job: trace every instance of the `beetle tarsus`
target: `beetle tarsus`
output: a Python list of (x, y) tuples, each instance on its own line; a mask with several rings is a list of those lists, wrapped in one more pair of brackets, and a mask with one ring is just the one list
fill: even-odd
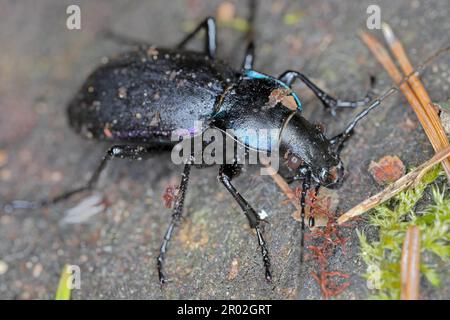
[(258, 225), (255, 229), (257, 233), (258, 241), (258, 243), (261, 249), (261, 252), (265, 269), (265, 278), (268, 282), (272, 282), (271, 263), (267, 246), (260, 229)]
[(11, 213), (15, 210), (34, 210), (49, 206), (68, 199), (74, 195), (86, 191), (92, 190), (97, 182), (108, 161), (116, 158), (137, 160), (152, 152), (153, 148), (148, 146), (124, 145), (117, 145), (110, 148), (103, 157), (100, 163), (95, 170), (88, 181), (84, 186), (65, 192), (55, 197), (41, 200), (36, 202), (21, 200), (16, 200), (4, 206), (4, 212)]
[(20, 209), (27, 210), (32, 210), (37, 209), (41, 207), (41, 204), (38, 202), (29, 201), (25, 200), (13, 200), (12, 202), (8, 203), (3, 206), (3, 211), (8, 214), (12, 213), (16, 210), (22, 210)]
[(157, 266), (159, 281), (161, 286), (162, 286), (168, 282), (165, 277), (164, 273), (162, 272), (163, 264), (163, 260), (161, 256), (160, 255), (157, 259)]
[(165, 257), (167, 252), (168, 246), (172, 237), (175, 227), (179, 224), (182, 219), (183, 207), (189, 180), (190, 172), (192, 164), (190, 162), (185, 164), (181, 180), (179, 187), (179, 194), (176, 199), (170, 224), (169, 225), (164, 236), (163, 241), (161, 245), (159, 254), (157, 258), (157, 268), (158, 272), (159, 280), (161, 284), (168, 283), (163, 273)]
[(219, 174), (219, 180), (225, 187), (233, 197), (239, 205), (248, 219), (250, 227), (256, 230), (258, 243), (261, 249), (261, 253), (265, 269), (265, 277), (267, 281), (271, 281), (272, 277), (271, 270), (271, 265), (268, 248), (260, 229), (260, 224), (261, 220), (256, 212), (235, 188), (231, 182), (232, 178), (239, 173), (240, 167), (237, 165), (222, 165)]

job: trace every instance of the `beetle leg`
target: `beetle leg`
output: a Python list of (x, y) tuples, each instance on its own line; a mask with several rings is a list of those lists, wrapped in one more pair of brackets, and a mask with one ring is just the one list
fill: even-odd
[(176, 199), (171, 220), (171, 221), (165, 233), (163, 241), (161, 245), (159, 254), (157, 258), (157, 267), (159, 279), (160, 283), (163, 284), (167, 282), (163, 272), (164, 262), (169, 243), (171, 239), (174, 229), (180, 221), (182, 217), (184, 201), (186, 194), (189, 178), (191, 168), (192, 164), (190, 162), (185, 164), (184, 169), (179, 187), (179, 193)]
[(318, 183), (315, 187), (315, 193), (313, 198), (311, 201), (311, 206), (308, 224), (310, 228), (314, 227), (315, 223), (315, 219), (313, 209), (313, 205), (315, 201), (316, 201), (319, 194), (319, 192), (321, 185), (319, 184)]
[(86, 191), (91, 190), (94, 186), (105, 167), (108, 161), (117, 158), (126, 159), (124, 158), (137, 160), (150, 153), (153, 148), (144, 146), (116, 145), (109, 149), (98, 166), (93, 173), (89, 180), (84, 186), (65, 192), (60, 195), (50, 199), (46, 199), (36, 202), (17, 200), (13, 201), (5, 206), (5, 212), (11, 212), (16, 209), (36, 209), (56, 203), (67, 199), (76, 194)]
[[(336, 110), (340, 108), (354, 108), (358, 107), (363, 106), (370, 102), (372, 97), (371, 90), (369, 90), (368, 94), (362, 100), (348, 101), (344, 100), (336, 99), (327, 93), (316, 85), (304, 75), (296, 71), (286, 71), (278, 78), (289, 86), (297, 79), (303, 82), (308, 88), (312, 90), (315, 95), (320, 99), (325, 108), (329, 109), (332, 115), (336, 115)], [(371, 77), (371, 88), (374, 84), (374, 78)]]
[(251, 70), (253, 69), (255, 53), (254, 54), (255, 50), (254, 42), (252, 41), (248, 44), (244, 58), (243, 64), (242, 68), (245, 70)]
[(215, 58), (217, 46), (216, 25), (215, 19), (212, 17), (208, 17), (201, 23), (177, 45), (177, 48), (182, 49), (193, 37), (197, 35), (197, 34), (201, 29), (205, 29), (207, 34), (206, 33), (205, 46), (205, 51), (211, 59)]
[(306, 199), (307, 193), (310, 188), (311, 182), (311, 173), (308, 171), (305, 176), (304, 180), (303, 180), (301, 196), (300, 200), (301, 210), (301, 243), (300, 241), (301, 249), (301, 257), (300, 255), (301, 263), (303, 260), (304, 241), (305, 229), (305, 215)]
[(257, 0), (249, 0), (249, 12), (248, 21), (249, 27), (246, 34), (246, 39), (248, 44), (246, 50), (242, 67), (245, 70), (252, 70), (253, 68), (255, 57), (255, 46), (254, 42), (255, 34), (255, 30), (254, 26), (255, 22), (255, 18), (257, 7)]
[(358, 122), (366, 116), (374, 109), (380, 106), (382, 101), (388, 97), (392, 94), (397, 91), (397, 87), (392, 87), (386, 91), (380, 96), (373, 100), (372, 101), (369, 106), (358, 114), (356, 116), (343, 131), (339, 134), (330, 139), (330, 143), (335, 153), (338, 155), (340, 154), (343, 148), (345, 143), (354, 133), (354, 129)]
[(233, 197), (239, 205), (244, 212), (249, 222), (250, 227), (256, 230), (257, 235), (258, 243), (261, 249), (261, 252), (265, 268), (265, 274), (266, 280), (271, 281), (272, 277), (271, 272), (271, 264), (268, 250), (267, 245), (260, 229), (260, 219), (258, 215), (255, 211), (235, 188), (231, 182), (232, 177), (238, 172), (240, 171), (240, 168), (235, 165), (223, 165), (220, 169), (218, 179), (225, 187)]

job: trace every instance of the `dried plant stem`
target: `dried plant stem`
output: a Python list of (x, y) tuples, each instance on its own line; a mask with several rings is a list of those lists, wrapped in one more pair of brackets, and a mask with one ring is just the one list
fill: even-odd
[(420, 181), (425, 173), (435, 165), (444, 159), (450, 156), (450, 146), (445, 149), (437, 153), (429, 160), (418, 167), (413, 171), (404, 176), (389, 186), (381, 192), (365, 200), (339, 217), (338, 222), (340, 225), (350, 219), (360, 215), (386, 201), (390, 199), (394, 196), (408, 187), (417, 185)]
[(299, 212), (301, 209), (299, 202), (295, 195), (295, 192), (291, 189), (286, 181), (270, 166), (266, 166), (267, 171), (272, 178), (282, 191), (295, 207)]
[(420, 229), (416, 226), (410, 226), (407, 231), (403, 245), (401, 263), (401, 300), (419, 300), (420, 268)]
[[(428, 93), (417, 75), (414, 75), (409, 78), (408, 82), (411, 88), (417, 97), (421, 105), (428, 117), (432, 125), (439, 140), (440, 147), (437, 151), (442, 150), (450, 144), (440, 120), (436, 107), (434, 106)], [(383, 23), (383, 28), (382, 26), (383, 33), (391, 51), (398, 62), (405, 76), (413, 73), (414, 69), (410, 61), (402, 44), (395, 35), (391, 28), (387, 23)], [(443, 161), (445, 170), (446, 169), (450, 168), (450, 162), (448, 158), (446, 161)], [(450, 175), (448, 174), (450, 170), (446, 170), (446, 172), (450, 183)]]
[[(446, 137), (442, 140), (436, 126), (435, 120), (430, 119), (427, 110), (430, 109), (429, 106), (424, 107), (419, 100), (411, 88), (409, 80), (408, 82), (400, 84), (400, 89), (415, 112), (423, 128), (433, 147), (436, 152), (444, 148), (449, 145)], [(360, 35), (362, 39), (373, 53), (376, 58), (383, 66), (397, 85), (404, 79), (403, 74), (398, 69), (391, 58), (388, 52), (378, 40), (367, 32), (361, 32)], [(450, 162), (447, 158), (443, 163), (444, 169), (450, 182)], [(441, 128), (439, 120), (437, 120)]]

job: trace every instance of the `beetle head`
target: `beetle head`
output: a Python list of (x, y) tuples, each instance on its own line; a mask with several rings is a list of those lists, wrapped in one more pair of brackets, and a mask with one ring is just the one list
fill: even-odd
[(316, 183), (328, 188), (339, 188), (343, 182), (344, 168), (343, 164), (335, 150), (329, 141), (318, 127), (305, 120), (299, 113), (295, 113), (283, 129), (281, 137), (280, 152), (289, 170), (293, 172), (296, 179), (302, 179), (309, 172), (312, 178)]

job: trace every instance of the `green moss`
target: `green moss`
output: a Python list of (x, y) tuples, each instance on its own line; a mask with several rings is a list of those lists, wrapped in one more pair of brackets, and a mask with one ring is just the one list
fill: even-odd
[(61, 274), (57, 290), (55, 297), (55, 300), (70, 300), (71, 296), (71, 287), (68, 285), (70, 280), (71, 274), (70, 270), (68, 265), (65, 265)]
[[(400, 193), (390, 201), (379, 206), (370, 212), (370, 224), (379, 230), (379, 240), (369, 241), (364, 233), (357, 231), (361, 248), (361, 255), (367, 266), (366, 277), (368, 281), (377, 292), (374, 298), (385, 299), (399, 299), (401, 291), (400, 274), (400, 263), (404, 238), (408, 227), (413, 225), (419, 227), (421, 231), (421, 255), (430, 254), (437, 256), (446, 262), (450, 254), (449, 235), (448, 231), (450, 224), (450, 197), (445, 195), (445, 191), (440, 191), (435, 185), (431, 186), (432, 202), (425, 209), (417, 210), (417, 204), (422, 198), (426, 189), (443, 173), (438, 164), (424, 176), (420, 184), (414, 188), (408, 189)], [(421, 258), (420, 273), (434, 286), (440, 286), (440, 278), (434, 266), (426, 263)]]
[(235, 18), (234, 18), (229, 21), (220, 21), (218, 26), (230, 28), (240, 32), (244, 33), (249, 31), (250, 26), (247, 20), (237, 17)]

